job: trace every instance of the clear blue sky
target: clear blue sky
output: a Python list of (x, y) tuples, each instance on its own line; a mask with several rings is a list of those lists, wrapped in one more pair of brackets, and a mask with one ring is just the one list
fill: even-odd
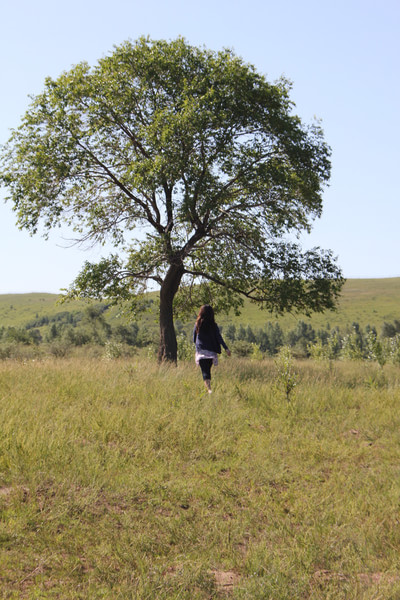
[[(62, 71), (83, 60), (92, 64), (123, 41), (147, 34), (154, 39), (172, 39), (182, 34), (190, 43), (216, 50), (229, 46), (272, 81), (283, 75), (293, 81), (292, 98), (296, 104), (296, 112), (307, 123), (315, 116), (321, 118), (326, 140), (332, 148), (332, 180), (325, 193), (323, 216), (315, 224), (312, 234), (302, 240), (306, 248), (317, 245), (334, 250), (347, 278), (400, 276), (400, 214), (399, 191), (400, 87), (399, 68), (400, 46), (400, 0), (242, 0), (205, 0), (196, 3), (189, 0), (73, 0), (63, 3), (52, 0), (3, 0), (2, 5), (0, 51), (2, 91), (0, 95), (0, 144), (8, 140), (10, 128), (17, 127), (29, 103), (28, 95), (41, 92), (45, 76), (57, 77)], [(46, 241), (17, 230), (10, 204), (3, 204), (5, 190), (0, 190), (0, 293), (31, 292), (57, 292), (73, 280), (85, 260), (97, 260), (105, 249), (83, 250), (69, 247), (57, 231)]]

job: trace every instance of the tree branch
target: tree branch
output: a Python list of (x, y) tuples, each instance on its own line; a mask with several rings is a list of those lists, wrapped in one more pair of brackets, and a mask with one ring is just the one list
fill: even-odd
[(114, 121), (118, 126), (127, 136), (132, 142), (135, 148), (135, 149), (139, 150), (142, 155), (146, 158), (150, 158), (150, 155), (139, 141), (134, 135), (132, 131), (123, 123), (117, 117), (113, 110), (107, 107)]
[(249, 291), (246, 291), (237, 287), (210, 274), (202, 271), (196, 271), (190, 270), (185, 268), (184, 273), (191, 275), (195, 277), (202, 277), (236, 293), (238, 293), (252, 300), (257, 300), (261, 301), (264, 299), (257, 298), (251, 295), (257, 288), (253, 288)]
[(157, 233), (163, 233), (163, 229), (161, 225), (154, 219), (149, 208), (147, 204), (141, 200), (130, 191), (114, 174), (103, 162), (98, 159), (96, 155), (88, 148), (77, 138), (75, 140), (78, 146), (88, 153), (98, 166), (104, 171), (117, 187), (123, 191), (126, 195), (143, 209), (146, 213), (148, 222), (159, 232)]

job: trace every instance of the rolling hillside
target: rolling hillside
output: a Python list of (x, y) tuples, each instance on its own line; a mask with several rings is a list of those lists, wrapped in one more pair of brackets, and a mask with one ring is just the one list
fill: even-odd
[[(331, 327), (337, 326), (343, 328), (357, 321), (362, 328), (369, 324), (376, 326), (378, 331), (385, 321), (390, 322), (396, 319), (400, 320), (400, 278), (391, 278), (387, 279), (349, 279), (344, 286), (338, 310), (314, 315), (310, 319), (300, 314), (286, 315), (277, 319), (283, 330), (292, 329), (300, 319), (311, 323), (314, 328), (325, 327), (329, 323)], [(88, 303), (81, 301), (75, 301), (59, 305), (60, 298), (57, 294), (37, 293), (31, 294), (14, 294), (0, 295), (0, 327), (22, 327), (33, 320), (46, 316), (51, 317), (60, 312), (67, 311), (74, 313), (84, 310)], [(257, 327), (261, 327), (269, 321), (275, 321), (276, 317), (268, 312), (260, 310), (257, 306), (246, 302), (240, 317), (227, 317), (223, 315), (218, 315), (218, 323), (223, 326), (230, 322)], [(118, 312), (114, 309), (109, 309), (104, 313), (107, 319), (111, 322), (118, 320)], [(156, 314), (142, 317), (149, 326), (156, 325)]]
[[(286, 315), (277, 319), (284, 331), (293, 328), (300, 319), (311, 324), (316, 329), (324, 327), (328, 324), (332, 327), (338, 326), (342, 329), (356, 321), (363, 328), (367, 325), (375, 326), (378, 331), (384, 322), (390, 322), (394, 320), (400, 320), (400, 278), (388, 278), (386, 279), (348, 279), (343, 288), (338, 310), (313, 315), (309, 318), (299, 314)], [(261, 327), (268, 321), (274, 321), (275, 317), (266, 311), (262, 311), (252, 304), (248, 303), (237, 322)], [(220, 318), (221, 323), (225, 322), (224, 318)]]

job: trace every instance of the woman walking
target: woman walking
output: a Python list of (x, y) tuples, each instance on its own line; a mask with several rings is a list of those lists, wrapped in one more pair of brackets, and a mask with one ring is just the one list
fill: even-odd
[(193, 335), (193, 341), (196, 346), (196, 354), (195, 356), (196, 364), (200, 366), (204, 383), (208, 392), (211, 393), (211, 365), (218, 365), (218, 354), (221, 354), (221, 345), (230, 357), (231, 353), (222, 337), (215, 320), (213, 308), (209, 305), (203, 305), (200, 309), (195, 325)]

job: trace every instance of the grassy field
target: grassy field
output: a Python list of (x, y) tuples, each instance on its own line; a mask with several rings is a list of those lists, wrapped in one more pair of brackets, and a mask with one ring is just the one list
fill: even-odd
[(71, 311), (71, 312), (84, 310), (87, 305), (85, 301), (76, 301), (66, 304), (59, 304), (60, 296), (55, 294), (41, 293), (32, 293), (30, 294), (6, 294), (0, 295), (0, 326), (11, 327), (23, 327), (29, 322), (36, 318), (47, 316), (51, 317), (60, 312), (65, 311)]
[(62, 310), (56, 303), (59, 296), (53, 294), (37, 293), (31, 294), (6, 294), (0, 295), (0, 326), (12, 327), (19, 326), (23, 326), (37, 316), (41, 316), (50, 314), (54, 314)]
[[(325, 327), (328, 322), (332, 328), (337, 326), (341, 328), (345, 328), (354, 322), (358, 322), (363, 329), (366, 325), (376, 326), (378, 331), (385, 321), (390, 322), (396, 319), (400, 319), (400, 278), (389, 278), (385, 279), (350, 279), (346, 281), (340, 298), (338, 310), (313, 315), (309, 318), (297, 314), (280, 316), (277, 320), (284, 331), (294, 328), (300, 319), (312, 324), (315, 329)], [(261, 327), (267, 322), (276, 320), (266, 311), (262, 311), (255, 305), (246, 303), (243, 313), (236, 321), (245, 325)], [(218, 320), (227, 324), (229, 320), (222, 317)]]
[[(338, 311), (312, 315), (311, 319), (301, 315), (286, 315), (277, 319), (266, 311), (260, 310), (256, 305), (246, 302), (240, 317), (218, 315), (218, 323), (223, 326), (232, 323), (262, 327), (269, 321), (273, 322), (277, 320), (285, 332), (294, 328), (300, 319), (312, 324), (315, 329), (326, 326), (328, 322), (332, 328), (337, 326), (344, 328), (357, 321), (363, 329), (367, 324), (376, 326), (378, 331), (385, 321), (391, 322), (396, 319), (400, 320), (400, 278), (387, 279), (353, 279), (346, 282), (342, 294)], [(88, 305), (82, 301), (76, 301), (63, 304), (56, 303), (60, 296), (53, 294), (37, 294), (16, 294), (0, 295), (0, 326), (12, 326), (21, 327), (38, 317), (47, 316), (52, 316), (61, 311), (82, 311)], [(149, 327), (157, 328), (157, 310), (153, 314), (140, 316), (140, 320), (144, 320)], [(105, 316), (113, 323), (117, 318), (118, 310), (114, 308), (106, 312)]]
[(199, 372), (191, 362), (175, 368), (165, 368), (145, 359), (113, 361), (78, 359), (0, 363), (0, 598), (205, 600), (224, 598), (257, 600), (400, 599), (400, 410), (400, 367), (354, 363), (295, 363), (298, 382), (288, 403), (274, 361), (224, 359), (215, 371), (213, 395), (204, 394)]

